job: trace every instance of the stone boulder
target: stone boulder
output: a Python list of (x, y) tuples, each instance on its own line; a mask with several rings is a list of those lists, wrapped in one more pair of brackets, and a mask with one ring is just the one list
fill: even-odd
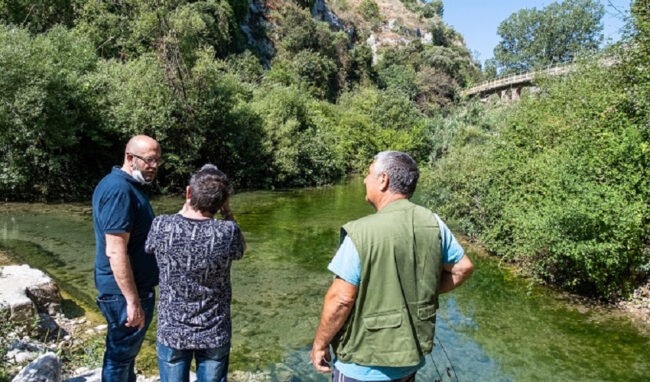
[(58, 286), (51, 278), (41, 271), (30, 267), (27, 265), (11, 265), (9, 266), (0, 267), (0, 310), (8, 311), (11, 320), (16, 321), (27, 320), (33, 317), (40, 311), (50, 315), (54, 315), (61, 312), (61, 303), (62, 299)]
[(12, 382), (61, 382), (61, 370), (62, 364), (60, 358), (55, 354), (51, 352), (48, 352), (30, 363), (24, 368), (13, 378)]

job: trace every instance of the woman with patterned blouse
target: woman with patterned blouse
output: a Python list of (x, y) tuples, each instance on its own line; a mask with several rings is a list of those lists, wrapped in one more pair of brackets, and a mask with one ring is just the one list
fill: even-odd
[[(190, 183), (186, 190), (186, 202), (179, 213), (172, 215), (161, 215), (154, 219), (146, 244), (146, 252), (155, 254), (160, 272), (160, 296), (158, 304), (157, 351), (161, 381), (189, 381), (189, 374), (192, 358), (196, 359), (198, 381), (226, 381), (230, 348), (231, 332), (230, 306), (231, 300), (230, 266), (232, 261), (242, 258), (245, 247), (244, 239), (229, 207), (228, 200), (233, 191), (227, 176), (213, 165), (207, 164), (191, 177)], [(223, 220), (213, 218), (219, 210)]]

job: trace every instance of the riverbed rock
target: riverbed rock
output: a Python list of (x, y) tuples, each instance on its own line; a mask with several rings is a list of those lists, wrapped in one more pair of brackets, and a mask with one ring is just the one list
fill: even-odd
[(45, 313), (39, 313), (38, 316), (38, 327), (37, 327), (40, 338), (49, 341), (64, 338), (68, 335), (67, 331), (61, 328), (58, 323), (47, 314)]
[[(144, 375), (140, 374), (138, 374), (136, 378), (136, 382), (160, 382), (160, 379), (161, 380), (159, 376), (150, 376), (148, 377)], [(192, 382), (196, 382), (197, 380), (196, 374), (194, 372), (190, 371), (189, 381)]]
[(61, 382), (61, 366), (62, 366), (60, 358), (55, 354), (51, 352), (48, 352), (30, 363), (17, 374), (11, 382)]
[(228, 379), (233, 382), (262, 382), (272, 380), (271, 374), (267, 371), (238, 371), (240, 370), (229, 373)]
[(99, 325), (92, 328), (86, 330), (86, 334), (94, 334), (103, 332), (107, 330), (107, 325), (105, 324), (101, 325)]
[(39, 353), (25, 350), (15, 349), (7, 352), (5, 359), (8, 364), (17, 364), (21, 365), (32, 361), (38, 357)]
[(36, 315), (39, 311), (53, 315), (61, 312), (61, 302), (62, 300), (59, 289), (55, 282), (48, 276), (40, 270), (34, 269), (26, 265), (11, 265), (0, 267), (0, 310), (8, 311), (10, 320), (24, 323)]

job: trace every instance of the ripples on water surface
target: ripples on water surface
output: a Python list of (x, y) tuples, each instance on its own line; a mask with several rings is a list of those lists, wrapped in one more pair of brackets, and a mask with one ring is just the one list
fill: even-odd
[[(461, 288), (442, 298), (438, 316), (437, 339), (432, 357), (427, 357), (427, 365), (418, 375), (418, 381), (432, 381), (442, 375), (443, 380), (454, 380), (454, 369), (461, 381), (596, 380), (647, 380), (650, 373), (650, 336), (627, 321), (612, 314), (579, 309), (571, 306), (546, 289), (534, 287), (499, 268), (497, 262), (469, 253), (476, 266), (474, 276)], [(313, 372), (308, 358), (311, 343), (319, 318), (324, 294), (332, 279), (326, 268), (337, 247), (339, 227), (344, 223), (372, 212), (371, 207), (364, 202), (364, 189), (360, 179), (354, 179), (343, 184), (330, 187), (285, 191), (259, 191), (236, 194), (232, 201), (233, 210), (246, 236), (249, 248), (243, 260), (234, 263), (232, 270), (233, 296), (233, 342), (230, 369), (267, 370), (277, 381), (294, 374), (294, 381), (327, 381), (326, 377)], [(96, 294), (93, 284), (94, 243), (90, 207), (86, 204), (45, 205), (41, 204), (8, 204), (0, 206), (0, 244), (21, 260), (51, 273), (68, 292), (92, 308)], [(166, 197), (152, 201), (156, 214), (176, 213), (184, 201), (180, 198)], [(138, 364), (155, 368), (153, 359), (155, 332), (152, 327), (148, 335), (148, 346)]]

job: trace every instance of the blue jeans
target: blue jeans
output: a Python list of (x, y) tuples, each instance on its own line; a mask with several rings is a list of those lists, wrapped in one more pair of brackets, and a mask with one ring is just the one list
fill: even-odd
[(196, 358), (197, 370), (197, 382), (226, 382), (228, 369), (229, 360), (230, 344), (217, 348), (203, 349), (187, 349), (181, 350), (168, 347), (157, 341), (157, 350), (159, 370), (161, 382), (189, 382), (189, 377), (190, 367), (193, 356)]
[(153, 289), (140, 294), (140, 302), (145, 315), (145, 326), (139, 330), (135, 328), (124, 326), (127, 320), (126, 301), (123, 295), (100, 295), (97, 299), (97, 303), (107, 322), (108, 327), (106, 337), (106, 350), (104, 354), (102, 373), (102, 382), (136, 382), (136, 377), (134, 369), (135, 359), (143, 342), (145, 334), (152, 320), (155, 302), (155, 293)]

